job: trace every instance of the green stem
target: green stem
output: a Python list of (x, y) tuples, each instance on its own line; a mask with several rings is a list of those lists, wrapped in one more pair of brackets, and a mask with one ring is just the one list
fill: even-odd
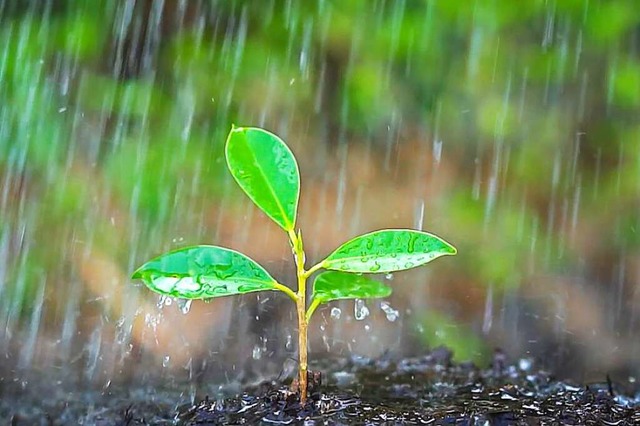
[(274, 287), (288, 295), (293, 301), (297, 303), (297, 295), (291, 289), (286, 286), (279, 283), (274, 283)]
[(309, 322), (311, 317), (315, 311), (316, 309), (320, 304), (320, 300), (314, 298), (314, 299), (311, 304), (307, 310), (306, 315), (306, 319), (307, 323)]
[(320, 269), (324, 267), (322, 262), (319, 263), (313, 266), (308, 270), (304, 272), (305, 278), (306, 278), (310, 277), (313, 273)]
[(295, 231), (291, 230), (288, 232), (292, 247), (293, 253), (296, 264), (298, 287), (297, 295), (295, 300), (298, 319), (298, 338), (299, 360), (299, 388), (301, 404), (305, 405), (307, 396), (307, 372), (308, 366), (307, 362), (308, 340), (308, 323), (306, 313), (306, 280), (308, 275), (304, 268), (305, 256), (301, 234), (296, 235)]

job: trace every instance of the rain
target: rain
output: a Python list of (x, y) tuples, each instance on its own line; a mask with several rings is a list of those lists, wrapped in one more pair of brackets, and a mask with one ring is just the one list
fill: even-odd
[[(303, 233), (308, 265), (314, 265), (354, 236), (386, 228), (411, 228), (435, 234), (454, 244), (459, 252), (413, 270), (374, 276), (393, 288), (392, 296), (379, 300), (339, 300), (320, 306), (309, 325), (309, 357), (412, 357), (443, 345), (453, 349), (453, 359), (487, 365), (496, 347), (512, 359), (538, 360), (549, 370), (582, 383), (607, 377), (636, 384), (640, 371), (640, 10), (634, 0), (508, 1), (375, 0), (371, 1), (124, 0), (88, 2), (0, 0), (0, 354), (0, 419), (14, 408), (2, 403), (4, 386), (16, 386), (31, 396), (46, 392), (53, 383), (68, 391), (134, 389), (179, 406), (205, 396), (220, 398), (261, 380), (293, 378), (297, 350), (295, 305), (276, 291), (192, 301), (154, 294), (131, 276), (142, 263), (168, 251), (199, 244), (219, 245), (248, 255), (283, 284), (295, 289), (295, 265), (285, 233), (246, 198), (227, 171), (223, 145), (232, 125), (264, 127), (287, 142), (300, 164), (301, 188), (297, 225)], [(198, 287), (202, 284), (174, 277), (163, 288)]]

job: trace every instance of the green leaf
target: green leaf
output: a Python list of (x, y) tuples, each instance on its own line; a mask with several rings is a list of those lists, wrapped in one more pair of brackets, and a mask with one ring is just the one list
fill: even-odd
[(266, 214), (286, 231), (291, 231), (295, 228), (296, 214), (299, 197), (300, 183), (300, 178), (298, 166), (292, 152), (278, 136), (259, 128), (243, 127), (233, 127), (227, 139), (225, 152), (229, 169), (234, 178), (251, 200)]
[(343, 244), (331, 254), (322, 262), (322, 266), (326, 269), (357, 273), (384, 273), (410, 269), (427, 263), (441, 256), (448, 255), (455, 255), (457, 251), (453, 246), (436, 236), (422, 231), (398, 229), (376, 231), (359, 236)]
[(132, 279), (141, 279), (151, 290), (164, 295), (181, 298), (192, 299), (206, 299), (266, 290), (276, 290), (277, 282), (257, 263), (245, 255), (230, 249), (216, 246), (200, 245), (180, 249), (166, 253), (146, 263), (134, 272)]
[(362, 299), (369, 298), (381, 298), (389, 296), (393, 291), (390, 287), (378, 281), (372, 279), (365, 276), (342, 272), (330, 271), (325, 271), (318, 275), (315, 279), (313, 287), (313, 301), (319, 303), (325, 303), (333, 300), (344, 299), (353, 299), (358, 298)]

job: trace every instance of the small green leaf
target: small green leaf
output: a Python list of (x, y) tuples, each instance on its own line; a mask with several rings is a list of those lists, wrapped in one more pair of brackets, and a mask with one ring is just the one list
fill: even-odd
[(146, 263), (134, 272), (132, 279), (140, 279), (152, 290), (158, 293), (169, 296), (188, 299), (205, 299), (266, 290), (276, 290), (277, 282), (257, 263), (245, 255), (230, 249), (216, 246), (200, 245), (180, 249), (166, 253)]
[(455, 255), (457, 251), (453, 246), (436, 236), (422, 231), (399, 229), (390, 229), (377, 231), (359, 236), (343, 244), (331, 254), (322, 262), (322, 266), (326, 269), (357, 273), (384, 273), (410, 269), (427, 263), (441, 256), (448, 255)]
[(364, 276), (349, 273), (332, 271), (325, 271), (318, 275), (314, 281), (313, 290), (313, 300), (317, 303), (325, 303), (333, 300), (344, 299), (353, 299), (358, 298), (362, 299), (369, 298), (381, 298), (389, 296), (393, 291), (390, 287), (380, 282)]
[(292, 152), (288, 147), (278, 136), (260, 128), (242, 127), (233, 127), (227, 139), (225, 150), (228, 167), (235, 180), (252, 201), (268, 216), (287, 232), (293, 230), (295, 225), (300, 186), (300, 178), (298, 166)]

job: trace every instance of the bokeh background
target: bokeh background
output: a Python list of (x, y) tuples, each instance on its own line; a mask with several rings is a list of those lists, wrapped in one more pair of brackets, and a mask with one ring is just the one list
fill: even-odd
[(293, 285), (293, 265), (285, 235), (247, 200), (225, 170), (223, 144), (232, 124), (264, 126), (289, 142), (301, 165), (302, 193), (299, 219), (311, 262), (319, 261), (343, 241), (360, 233), (389, 226), (431, 230), (456, 245), (460, 253), (414, 271), (379, 277), (390, 282), (396, 291), (387, 301), (343, 302), (320, 308), (311, 325), (311, 356), (356, 354), (370, 357), (415, 355), (443, 343), (453, 348), (457, 359), (485, 363), (496, 346), (514, 357), (534, 357), (559, 376), (586, 380), (637, 375), (640, 367), (640, 10), (637, 0), (464, 0), (216, 1), (202, 0), (34, 1), (0, 0), (0, 340), (4, 376), (29, 371), (62, 371), (85, 382), (115, 380), (137, 373), (227, 381), (280, 374), (296, 352), (293, 307), (284, 296), (269, 293), (191, 303), (160, 298), (128, 278), (137, 265), (167, 250), (197, 243), (217, 244), (243, 251), (263, 264), (280, 281)]

